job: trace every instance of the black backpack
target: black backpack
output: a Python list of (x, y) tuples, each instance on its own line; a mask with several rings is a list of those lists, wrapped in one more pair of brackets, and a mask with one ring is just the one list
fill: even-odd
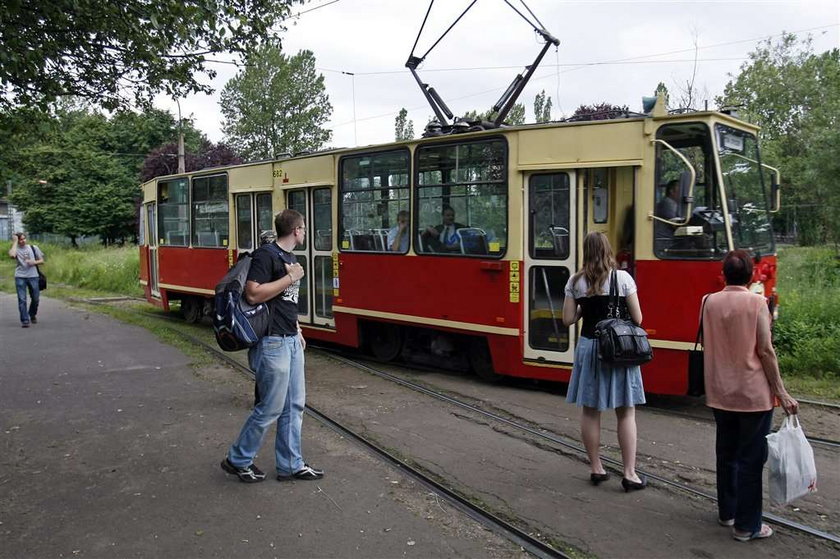
[[(255, 305), (249, 304), (245, 297), (244, 291), (253, 256), (246, 254), (240, 258), (234, 267), (229, 270), (215, 288), (213, 325), (217, 344), (225, 351), (237, 351), (255, 346), (268, 332), (271, 320), (269, 308), (266, 302)], [(271, 246), (275, 244), (265, 245), (265, 250), (271, 250)]]

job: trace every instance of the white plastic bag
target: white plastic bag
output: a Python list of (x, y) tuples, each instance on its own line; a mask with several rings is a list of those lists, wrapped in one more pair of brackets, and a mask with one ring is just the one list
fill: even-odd
[(817, 477), (813, 451), (804, 434), (797, 415), (786, 416), (778, 431), (767, 436), (769, 455), (769, 492), (771, 502), (775, 504), (788, 504), (794, 500), (817, 490), (816, 483)]

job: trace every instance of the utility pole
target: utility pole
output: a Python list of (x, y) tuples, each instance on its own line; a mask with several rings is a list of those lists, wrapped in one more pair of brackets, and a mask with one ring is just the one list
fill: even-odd
[(183, 129), (182, 124), (181, 109), (179, 100), (176, 98), (176, 103), (178, 107), (178, 112), (179, 120), (178, 127), (179, 131), (178, 144), (178, 173), (185, 173), (185, 164), (184, 141)]

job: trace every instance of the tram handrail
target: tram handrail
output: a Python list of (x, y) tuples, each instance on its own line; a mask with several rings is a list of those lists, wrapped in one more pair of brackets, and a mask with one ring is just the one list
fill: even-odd
[(668, 220), (655, 215), (654, 212), (648, 213), (648, 219), (659, 221), (674, 226), (686, 226), (690, 221), (693, 209), (693, 192), (696, 179), (696, 172), (686, 157), (667, 142), (660, 139), (652, 139), (650, 143), (661, 143), (679, 157), (688, 169), (691, 176), (691, 180), (689, 186), (689, 191), (686, 197), (688, 204), (685, 219), (682, 221)]

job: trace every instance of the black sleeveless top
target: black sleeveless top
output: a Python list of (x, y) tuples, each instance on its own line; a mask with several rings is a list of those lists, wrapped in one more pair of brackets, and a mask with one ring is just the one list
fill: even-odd
[[(565, 294), (574, 298), (576, 303), (582, 308), (582, 326), (581, 335), (588, 338), (594, 338), (595, 325), (601, 320), (608, 318), (609, 296), (610, 282), (611, 278), (608, 276), (607, 280), (602, 287), (602, 294), (591, 296), (586, 295), (588, 287), (585, 277), (579, 277), (574, 286), (570, 277), (565, 289)], [(622, 318), (629, 318), (626, 302), (626, 296), (635, 293), (637, 289), (633, 279), (625, 270), (617, 270), (616, 277), (618, 286), (619, 304)]]

